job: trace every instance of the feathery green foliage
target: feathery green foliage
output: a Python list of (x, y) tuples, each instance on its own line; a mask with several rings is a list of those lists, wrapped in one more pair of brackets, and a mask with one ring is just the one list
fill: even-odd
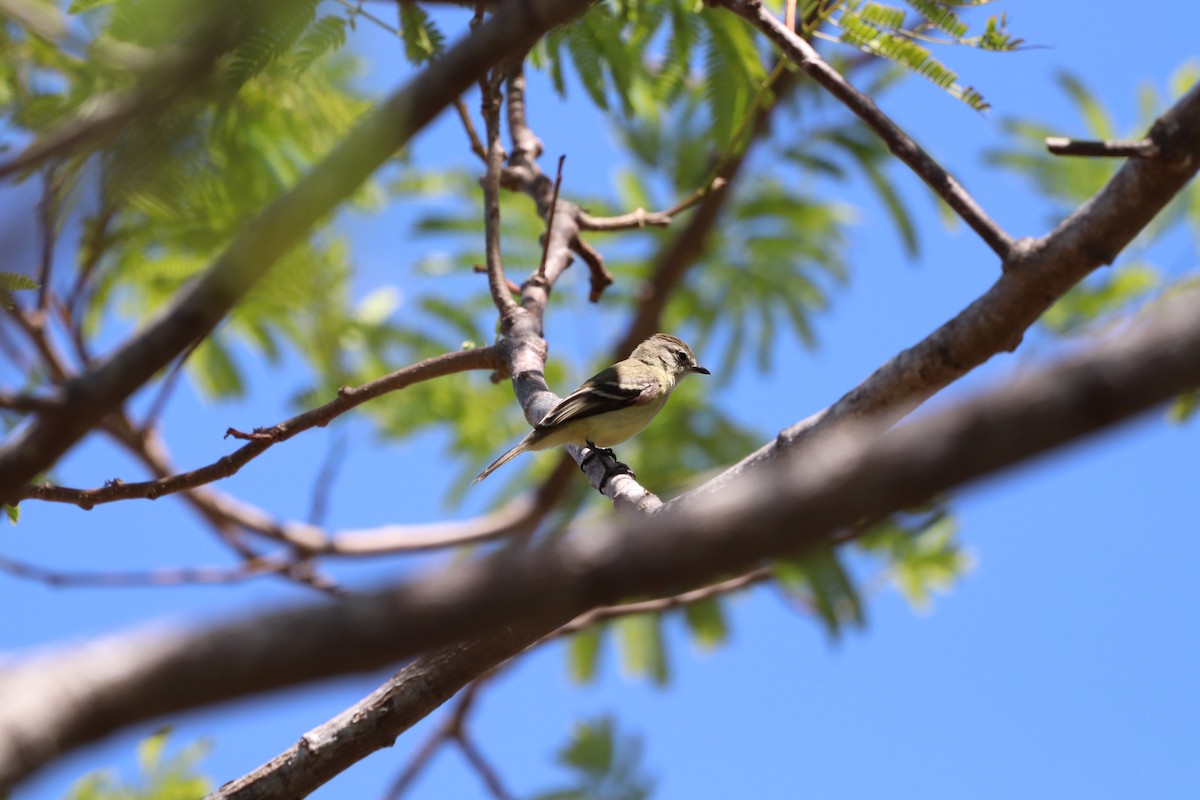
[(416, 64), (424, 63), (434, 58), (444, 50), (444, 36), (423, 8), (413, 3), (403, 3), (398, 5), (401, 36), (404, 43), (405, 54), (409, 61)]
[(28, 276), (18, 273), (0, 272), (0, 308), (12, 308), (15, 301), (12, 291), (34, 290), (39, 288), (39, 284)]

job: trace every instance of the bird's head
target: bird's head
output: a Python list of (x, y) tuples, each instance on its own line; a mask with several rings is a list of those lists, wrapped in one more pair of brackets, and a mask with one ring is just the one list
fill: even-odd
[(631, 357), (652, 364), (657, 363), (662, 365), (674, 376), (676, 381), (691, 373), (710, 374), (709, 370), (699, 365), (693, 352), (687, 344), (675, 336), (664, 333), (655, 333), (636, 347)]

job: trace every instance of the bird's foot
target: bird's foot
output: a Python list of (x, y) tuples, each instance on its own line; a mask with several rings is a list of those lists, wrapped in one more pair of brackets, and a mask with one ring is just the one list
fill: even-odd
[(610, 448), (599, 448), (591, 442), (586, 442), (589, 451), (580, 463), (581, 469), (585, 469), (592, 458), (602, 456), (601, 461), (606, 470), (598, 486), (598, 490), (603, 494), (609, 480), (618, 475), (627, 475), (631, 477), (636, 476), (629, 466), (617, 460), (614, 451)]

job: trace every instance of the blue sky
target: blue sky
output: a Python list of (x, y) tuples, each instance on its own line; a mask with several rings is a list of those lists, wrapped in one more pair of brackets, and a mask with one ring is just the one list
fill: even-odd
[[(915, 613), (892, 591), (871, 598), (866, 629), (831, 643), (816, 623), (786, 607), (772, 589), (759, 589), (730, 603), (733, 640), (715, 653), (698, 653), (677, 621), (671, 624), (672, 682), (664, 689), (624, 676), (610, 647), (599, 682), (581, 689), (568, 682), (561, 645), (546, 646), (506, 672), (482, 695), (473, 726), (479, 744), (518, 796), (554, 787), (568, 778), (551, 761), (576, 721), (612, 714), (622, 731), (644, 739), (644, 768), (657, 779), (657, 798), (779, 796), (1185, 798), (1200, 793), (1200, 706), (1196, 563), (1200, 562), (1200, 505), (1194, 487), (1198, 424), (1175, 428), (1154, 415), (966, 491), (953, 505), (977, 567), (928, 613)], [(949, 52), (944, 57), (993, 104), (990, 114), (979, 115), (915, 78), (880, 101), (1013, 235), (1041, 235), (1054, 216), (1028, 182), (984, 165), (981, 152), (1004, 142), (999, 121), (1008, 116), (1035, 117), (1072, 136), (1086, 133), (1054, 79), (1062, 68), (1084, 79), (1129, 134), (1137, 117), (1137, 92), (1147, 81), (1163, 93), (1169, 76), (1195, 52), (1192, 4), (1182, 0), (1156, 5), (1153, 21), (1134, 18), (1126, 3), (1000, 2), (1015, 33), (1042, 48), (1006, 55)], [(840, 397), (896, 351), (917, 341), (981, 293), (998, 274), (994, 256), (964, 228), (944, 229), (923, 186), (897, 168), (898, 183), (920, 216), (923, 254), (910, 264), (876, 201), (859, 185), (839, 199), (860, 208), (851, 251), (852, 279), (816, 323), (821, 349), (781, 348), (782, 375), (745, 376), (719, 391), (716, 401), (756, 411), (741, 415), (766, 437)], [(342, 528), (445, 518), (440, 502), (453, 470), (437, 470), (438, 437), (378, 448), (364, 425), (351, 422), (282, 444), (220, 487), (286, 518), (305, 518), (312, 481), (337, 430), (348, 435), (349, 457), (334, 490), (329, 526)], [(75, 509), (26, 503), (20, 527), (0, 529), (0, 553), (70, 570), (225, 563), (226, 555), (174, 500)], [(153, 617), (195, 622), (310, 597), (270, 578), (234, 588), (56, 590), (0, 575), (0, 644), (13, 649), (99, 634)], [(220, 783), (257, 766), (378, 685), (382, 672), (279, 694), (175, 719), (177, 743), (209, 735), (216, 744), (203, 769)], [(209, 408), (190, 391), (179, 391), (164, 421), (177, 462), (197, 466), (227, 451), (224, 428), (260, 425), (288, 416), (291, 379), (287, 370), (255, 375), (248, 401)], [(610, 137), (580, 143), (579, 130), (605, 130), (576, 86), (565, 105), (542, 91), (535, 78), (531, 122), (552, 156), (568, 152), (568, 188), (595, 195), (612, 187)], [(395, 207), (376, 217), (349, 220), (362, 294), (395, 281), (396, 258), (418, 259), (420, 243), (397, 236), (412, 211)], [(157, 726), (148, 725), (76, 754), (16, 794), (27, 800), (57, 797), (80, 773), (109, 764), (131, 775), (133, 744)], [(423, 738), (428, 722), (317, 792), (319, 799), (377, 797)], [(418, 785), (414, 797), (485, 797), (483, 789), (456, 752), (446, 751)], [(112, 476), (138, 474), (95, 440), (71, 453), (58, 472), (69, 485), (95, 485)], [(610, 339), (617, 327), (577, 299), (585, 292), (581, 275), (569, 273), (555, 298), (568, 298), (577, 320), (560, 322), (566, 347), (588, 353), (593, 325)], [(433, 164), (470, 162), (457, 123), (433, 125), (415, 144), (415, 157)], [(1018, 354), (996, 359), (954, 391), (981, 389), (1053, 353), (1053, 344), (1034, 336)], [(368, 30), (354, 41), (372, 61), (363, 85), (385, 92), (400, 69), (395, 44)], [(1197, 269), (1195, 243), (1176, 236), (1152, 255), (1173, 274)], [(384, 508), (379, 476), (402, 475), (413, 491)], [(392, 561), (356, 570), (360, 580), (386, 579), (412, 563)], [(480, 511), (489, 495), (469, 494), (463, 516)]]

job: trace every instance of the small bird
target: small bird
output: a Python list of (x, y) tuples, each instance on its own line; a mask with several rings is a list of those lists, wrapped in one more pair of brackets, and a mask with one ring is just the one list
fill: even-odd
[(555, 406), (522, 441), (501, 456), (476, 477), (473, 483), (477, 483), (522, 452), (547, 449), (567, 445), (586, 446), (595, 450), (624, 442), (641, 431), (662, 408), (680, 379), (691, 373), (712, 374), (698, 364), (695, 355), (686, 343), (671, 334), (656, 333), (637, 346), (628, 359), (621, 361), (593, 376)]

